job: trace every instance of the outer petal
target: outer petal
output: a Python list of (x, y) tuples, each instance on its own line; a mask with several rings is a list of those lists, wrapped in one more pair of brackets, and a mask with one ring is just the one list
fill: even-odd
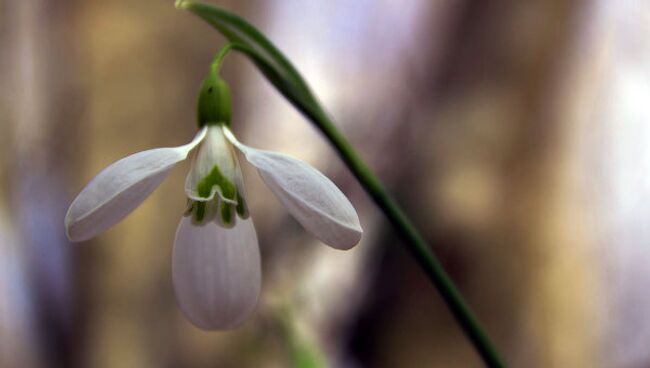
[(344, 250), (349, 249), (358, 243), (362, 234), (362, 229), (356, 212), (352, 205), (342, 192), (336, 187), (334, 183), (316, 169), (306, 163), (281, 153), (259, 150), (241, 144), (228, 129), (224, 128), (226, 137), (243, 152), (249, 162), (257, 168), (262, 178), (272, 191), (299, 223), (314, 235), (325, 243), (335, 248)]
[(100, 172), (81, 192), (71, 204), (65, 218), (66, 233), (71, 241), (81, 241), (89, 239), (111, 227), (125, 217), (146, 199), (161, 183), (167, 176), (174, 165), (187, 158), (189, 151), (200, 143), (206, 133), (203, 128), (190, 143), (179, 147), (154, 149), (137, 153), (126, 157), (112, 164)]
[(261, 279), (261, 269), (258, 243), (252, 219), (239, 220), (233, 228), (229, 229), (221, 227), (214, 222), (199, 226), (192, 224), (190, 217), (184, 217), (178, 226), (173, 252), (172, 277), (177, 300), (185, 316), (195, 325), (206, 330), (234, 328), (243, 322), (255, 308), (260, 291)]

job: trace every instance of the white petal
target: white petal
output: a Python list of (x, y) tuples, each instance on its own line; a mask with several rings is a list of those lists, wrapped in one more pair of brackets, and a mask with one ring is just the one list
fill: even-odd
[(199, 226), (192, 224), (190, 217), (183, 217), (177, 230), (173, 253), (172, 275), (174, 288), (179, 305), (185, 316), (195, 325), (206, 330), (234, 328), (243, 322), (254, 310), (259, 296), (261, 283), (261, 267), (258, 243), (252, 219), (239, 220), (233, 228), (229, 229), (221, 227), (214, 222)]
[(203, 128), (190, 143), (179, 147), (154, 149), (137, 153), (126, 157), (112, 164), (100, 172), (81, 192), (71, 204), (65, 218), (66, 233), (71, 241), (81, 241), (89, 239), (111, 227), (127, 215), (146, 199), (152, 191), (156, 189), (167, 176), (172, 167), (177, 163), (187, 158), (188, 152), (199, 143), (206, 134)]
[(255, 149), (241, 144), (228, 129), (224, 128), (225, 136), (245, 154), (247, 160), (257, 168), (264, 181), (297, 221), (304, 227), (323, 242), (337, 249), (349, 249), (358, 243), (362, 235), (362, 231), (357, 214), (351, 203), (332, 181), (317, 170), (304, 162), (280, 153)]

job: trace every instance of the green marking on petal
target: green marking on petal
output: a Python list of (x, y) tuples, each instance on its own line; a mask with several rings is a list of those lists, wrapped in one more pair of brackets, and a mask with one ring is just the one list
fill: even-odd
[(221, 218), (222, 222), (226, 225), (232, 225), (233, 223), (234, 218), (233, 213), (233, 205), (225, 203), (222, 203), (221, 210)]
[(205, 216), (205, 211), (206, 203), (204, 202), (195, 202), (194, 205), (194, 210), (195, 208), (194, 215), (194, 221), (197, 223), (202, 223), (203, 220)]
[(219, 199), (215, 198), (214, 200), (205, 202), (201, 201), (197, 201), (189, 200), (187, 208), (185, 212), (185, 216), (192, 216), (192, 223), (196, 225), (203, 225), (213, 220), (219, 213)]
[(239, 192), (237, 192), (236, 197), (237, 202), (236, 211), (240, 218), (245, 219), (248, 217), (248, 213), (247, 206), (243, 197)]
[[(189, 200), (185, 215), (191, 215), (194, 224), (201, 225), (214, 220), (217, 215), (221, 224), (226, 227), (233, 227), (237, 216), (245, 220), (249, 216), (246, 202), (242, 195), (237, 189), (235, 185), (223, 175), (217, 166), (214, 166), (211, 172), (198, 183), (197, 188), (197, 194), (202, 197), (209, 197), (215, 185), (220, 189), (221, 195), (215, 197), (209, 201), (199, 201)], [(237, 202), (236, 204), (227, 202), (220, 197)]]
[(237, 193), (235, 185), (222, 174), (218, 167), (219, 166), (214, 166), (211, 172), (198, 183), (197, 187), (197, 191), (200, 197), (209, 197), (211, 193), (213, 186), (219, 187), (224, 198), (235, 200)]

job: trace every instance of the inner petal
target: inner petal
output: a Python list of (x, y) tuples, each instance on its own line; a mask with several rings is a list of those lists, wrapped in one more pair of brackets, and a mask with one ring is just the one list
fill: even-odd
[(241, 218), (247, 218), (248, 214), (243, 191), (243, 186), (239, 164), (233, 148), (229, 141), (225, 138), (221, 128), (216, 126), (209, 126), (205, 139), (193, 158), (191, 170), (187, 177), (185, 187), (186, 194), (192, 203), (188, 207), (187, 215), (191, 215), (195, 224), (205, 224), (211, 221), (215, 220), (224, 227), (234, 227), (237, 215)]

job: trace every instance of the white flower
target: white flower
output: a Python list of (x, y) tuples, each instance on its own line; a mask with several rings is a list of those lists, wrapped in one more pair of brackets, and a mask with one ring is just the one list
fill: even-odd
[(120, 160), (107, 167), (94, 178), (73, 201), (65, 217), (66, 234), (73, 241), (82, 241), (93, 237), (120, 221), (146, 199), (161, 183), (176, 164), (186, 159), (191, 151), (196, 148), (190, 172), (186, 178), (185, 191), (188, 201), (188, 208), (177, 229), (173, 252), (172, 276), (174, 288), (180, 307), (189, 320), (203, 329), (226, 329), (235, 327), (243, 322), (255, 308), (260, 291), (261, 271), (258, 243), (253, 223), (249, 217), (241, 172), (233, 146), (243, 153), (247, 161), (257, 168), (263, 180), (296, 220), (306, 229), (325, 243), (337, 249), (349, 249), (359, 242), (362, 231), (356, 211), (341, 191), (324, 175), (306, 163), (280, 153), (254, 149), (239, 142), (224, 124), (211, 124), (203, 127), (189, 144), (172, 148), (160, 148), (137, 153)]

